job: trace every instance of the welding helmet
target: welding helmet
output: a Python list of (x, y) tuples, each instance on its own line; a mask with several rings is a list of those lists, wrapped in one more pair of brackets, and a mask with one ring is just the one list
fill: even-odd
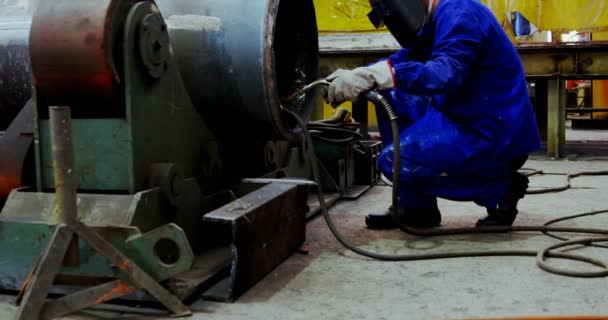
[(429, 0), (428, 7), (425, 7), (424, 0), (370, 0), (370, 4), (372, 9), (368, 16), (373, 25), (378, 29), (385, 25), (402, 47), (408, 47), (416, 38), (422, 28), (430, 18), (434, 0)]

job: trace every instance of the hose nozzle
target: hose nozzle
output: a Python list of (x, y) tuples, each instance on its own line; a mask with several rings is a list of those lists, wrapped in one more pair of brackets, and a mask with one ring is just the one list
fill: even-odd
[(281, 102), (285, 104), (291, 103), (299, 97), (307, 93), (315, 88), (319, 86), (328, 86), (332, 83), (324, 79), (320, 79), (305, 86), (286, 98), (281, 98)]

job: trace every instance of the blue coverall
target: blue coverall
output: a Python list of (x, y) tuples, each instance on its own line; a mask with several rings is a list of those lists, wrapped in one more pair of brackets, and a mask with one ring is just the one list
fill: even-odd
[[(395, 71), (395, 88), (382, 93), (392, 102), (400, 119), (401, 168), (400, 173), (399, 204), (404, 210), (436, 207), (438, 197), (458, 201), (472, 201), (485, 208), (495, 208), (508, 191), (513, 168), (510, 163), (515, 159), (524, 157), (540, 148), (539, 132), (529, 97), (527, 83), (518, 53), (491, 11), (476, 0), (440, 0), (432, 19), (424, 27), (411, 47), (402, 49), (388, 58)], [(380, 172), (392, 179), (393, 147), (389, 120), (383, 111), (377, 108), (379, 127), (385, 148), (379, 157)]]

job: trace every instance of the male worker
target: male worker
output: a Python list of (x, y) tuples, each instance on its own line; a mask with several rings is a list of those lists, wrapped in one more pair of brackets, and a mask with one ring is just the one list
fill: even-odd
[[(476, 0), (370, 0), (373, 9), (369, 16), (377, 28), (385, 25), (403, 48), (393, 55), (372, 65), (351, 70), (338, 70), (327, 78), (333, 81), (324, 93), (326, 101), (335, 106), (347, 100), (356, 101), (360, 94), (371, 89), (380, 90), (392, 103), (400, 119), (400, 139), (401, 161), (399, 196), (399, 212), (402, 223), (410, 227), (423, 228), (438, 227), (441, 222), (441, 215), (437, 205), (437, 197), (458, 201), (472, 201), (487, 209), (488, 216), (478, 221), (477, 226), (511, 226), (516, 218), (518, 201), (525, 196), (529, 180), (518, 172), (530, 153), (536, 151), (540, 145), (539, 133), (531, 106), (524, 72), (517, 51), (489, 9)], [(380, 157), (381, 172), (387, 177), (392, 177), (393, 150), (389, 120), (382, 110), (377, 109), (380, 131), (385, 148)], [(388, 212), (367, 215), (366, 221), (368, 228), (383, 229), (398, 227), (391, 217), (390, 207)]]

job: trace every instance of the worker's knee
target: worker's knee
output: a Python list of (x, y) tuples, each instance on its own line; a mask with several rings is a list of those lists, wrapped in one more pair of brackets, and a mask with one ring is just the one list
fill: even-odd
[[(464, 202), (473, 202), (480, 206), (488, 208), (496, 206), (504, 197), (508, 190), (510, 183), (508, 177), (496, 177), (492, 178), (482, 177), (446, 176), (433, 176), (407, 175), (401, 174), (399, 177), (399, 202), (400, 206), (407, 207), (417, 206), (422, 207), (433, 203), (434, 199), (439, 198), (455, 201)], [(381, 167), (383, 173), (386, 177), (390, 177), (392, 182), (392, 170), (385, 167)]]

